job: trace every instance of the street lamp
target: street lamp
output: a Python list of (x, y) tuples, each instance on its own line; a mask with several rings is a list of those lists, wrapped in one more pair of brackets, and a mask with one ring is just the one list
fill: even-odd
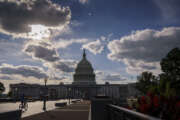
[(46, 78), (44, 79), (45, 87), (44, 91), (43, 104), (43, 110), (46, 111), (46, 106), (47, 94), (47, 85), (46, 85), (48, 78)]
[(69, 106), (70, 104), (70, 96), (71, 88), (68, 88), (69, 98)]
[(45, 84), (45, 87), (47, 87), (46, 84), (48, 79), (46, 77), (44, 80)]

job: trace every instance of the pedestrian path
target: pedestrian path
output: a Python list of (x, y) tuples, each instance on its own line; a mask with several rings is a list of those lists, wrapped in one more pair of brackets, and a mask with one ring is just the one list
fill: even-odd
[(22, 120), (88, 120), (89, 117), (90, 103), (89, 101), (82, 101), (84, 102), (80, 102), (72, 104), (62, 108), (57, 108), (53, 110), (41, 113), (31, 116), (23, 118)]

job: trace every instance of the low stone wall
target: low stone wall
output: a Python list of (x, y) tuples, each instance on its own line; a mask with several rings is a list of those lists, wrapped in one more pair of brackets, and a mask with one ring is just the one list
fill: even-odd
[(0, 113), (0, 120), (21, 120), (21, 110), (14, 110), (16, 111), (12, 111), (4, 112)]

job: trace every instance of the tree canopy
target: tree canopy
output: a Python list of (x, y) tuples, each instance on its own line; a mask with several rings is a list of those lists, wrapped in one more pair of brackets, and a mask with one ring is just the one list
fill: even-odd
[(160, 63), (162, 71), (163, 71), (165, 76), (170, 80), (172, 81), (170, 82), (175, 82), (180, 81), (180, 50), (179, 48), (175, 48), (173, 49), (168, 53), (166, 57), (162, 59)]
[(141, 92), (144, 94), (150, 89), (150, 87), (157, 84), (157, 78), (150, 72), (144, 72), (139, 76), (137, 77), (137, 81), (138, 80), (136, 84), (136, 88)]
[(177, 93), (180, 93), (180, 49), (178, 48), (174, 48), (160, 61), (161, 69), (163, 73), (161, 73), (158, 77), (154, 76), (151, 72), (143, 72), (137, 79), (136, 88), (140, 91), (145, 94), (146, 93), (150, 90), (152, 90), (158, 93), (159, 94), (163, 94), (167, 96), (173, 95)]
[(0, 94), (2, 94), (5, 90), (4, 84), (0, 82)]

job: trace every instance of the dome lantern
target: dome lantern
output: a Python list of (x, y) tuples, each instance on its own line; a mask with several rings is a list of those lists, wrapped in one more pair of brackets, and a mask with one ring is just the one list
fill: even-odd
[(86, 56), (85, 49), (83, 49), (83, 59), (86, 59)]

